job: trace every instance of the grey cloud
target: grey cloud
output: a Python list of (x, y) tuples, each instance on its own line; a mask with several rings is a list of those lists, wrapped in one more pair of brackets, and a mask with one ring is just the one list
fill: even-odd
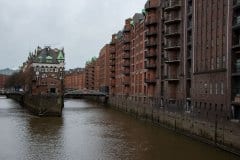
[(129, 0), (127, 1), (119, 0), (42, 0), (38, 1), (36, 0), (0, 0), (0, 68), (10, 67), (11, 68), (19, 66), (26, 60), (29, 51), (33, 51), (38, 45), (43, 46), (49, 44), (53, 47), (64, 47), (66, 54), (66, 68), (83, 67), (86, 60), (98, 55), (99, 51), (104, 44), (109, 42), (111, 38), (111, 34), (123, 28), (125, 19), (132, 16), (136, 12), (140, 12), (143, 7), (146, 0)]

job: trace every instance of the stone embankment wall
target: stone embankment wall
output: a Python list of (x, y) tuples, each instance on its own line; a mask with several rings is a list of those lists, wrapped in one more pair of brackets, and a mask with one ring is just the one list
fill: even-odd
[(9, 98), (13, 99), (18, 102), (22, 105), (23, 103), (23, 94), (16, 93), (12, 93), (10, 94), (6, 94), (7, 98)]
[(115, 98), (117, 97), (109, 97), (109, 104), (113, 107), (120, 110), (128, 113), (140, 119), (144, 119), (153, 123), (173, 130), (177, 132), (194, 138), (207, 143), (212, 144), (218, 147), (236, 154), (240, 155), (240, 122), (231, 122), (230, 120), (222, 121), (208, 121), (203, 119), (199, 119), (195, 118), (194, 114), (189, 112), (176, 112), (178, 111), (173, 112), (167, 111), (164, 107), (160, 107), (151, 102), (147, 102), (145, 103), (136, 101), (121, 97)]
[(61, 116), (62, 114), (63, 102), (61, 97), (59, 96), (51, 96), (35, 95), (37, 96), (29, 95), (24, 95), (24, 107), (25, 107), (31, 111), (31, 112), (40, 116)]
[(58, 96), (52, 96), (36, 95), (32, 95), (14, 94), (10, 94), (6, 96), (17, 101), (24, 107), (34, 114), (40, 116), (60, 116), (62, 115), (63, 101), (62, 97)]

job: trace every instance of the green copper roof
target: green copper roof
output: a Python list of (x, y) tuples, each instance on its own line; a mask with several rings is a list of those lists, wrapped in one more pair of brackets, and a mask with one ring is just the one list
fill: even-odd
[(142, 14), (145, 15), (147, 14), (145, 13), (147, 13), (145, 9), (142, 9)]
[(133, 26), (134, 26), (134, 22), (133, 20), (129, 23)]
[(50, 56), (47, 56), (46, 58), (47, 60), (51, 60), (54, 59)]
[(57, 59), (58, 60), (64, 60), (64, 57), (62, 51), (59, 51), (59, 53)]

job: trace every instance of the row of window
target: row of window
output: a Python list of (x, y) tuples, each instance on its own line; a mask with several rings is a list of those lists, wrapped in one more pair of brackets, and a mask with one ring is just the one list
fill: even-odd
[(214, 84), (210, 83), (209, 86), (209, 90), (210, 88), (209, 94), (219, 94), (224, 95), (224, 83), (222, 82), (218, 83), (216, 83)]
[[(214, 104), (214, 105), (211, 103), (207, 104), (209, 103), (197, 102), (195, 102), (195, 108), (200, 110), (203, 109), (210, 111), (212, 110), (216, 111), (219, 110), (219, 108), (218, 104)], [(223, 109), (223, 104), (221, 104), (220, 107), (220, 110), (222, 113)]]
[(45, 67), (47, 68), (41, 68), (38, 67), (34, 68), (34, 71), (37, 72), (54, 72), (63, 71), (63, 70), (61, 67), (60, 69), (56, 68), (51, 68)]

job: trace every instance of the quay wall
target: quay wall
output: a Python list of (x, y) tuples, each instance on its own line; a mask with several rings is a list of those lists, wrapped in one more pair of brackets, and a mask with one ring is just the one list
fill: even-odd
[(20, 94), (8, 94), (7, 97), (15, 100), (20, 103), (23, 107), (27, 109), (34, 114), (40, 116), (61, 116), (62, 114), (63, 102), (63, 98), (60, 96), (42, 95), (30, 95), (24, 94), (26, 95)]
[(9, 93), (5, 95), (7, 96), (5, 97), (10, 98), (16, 101), (22, 105), (23, 105), (23, 99), (24, 95), (19, 93)]
[(61, 116), (62, 114), (63, 102), (61, 97), (60, 96), (36, 95), (24, 95), (24, 107), (25, 107), (33, 113), (40, 116)]
[(206, 143), (210, 144), (238, 155), (240, 156), (240, 122), (233, 122), (229, 120), (207, 120), (196, 118), (193, 113), (189, 112), (172, 111), (168, 111), (165, 107), (161, 107), (153, 102), (149, 101), (150, 102), (142, 102), (136, 101), (123, 97), (110, 97), (108, 102), (110, 106), (114, 108), (128, 113), (133, 116), (137, 118), (142, 119), (172, 130), (179, 133), (199, 140)]

